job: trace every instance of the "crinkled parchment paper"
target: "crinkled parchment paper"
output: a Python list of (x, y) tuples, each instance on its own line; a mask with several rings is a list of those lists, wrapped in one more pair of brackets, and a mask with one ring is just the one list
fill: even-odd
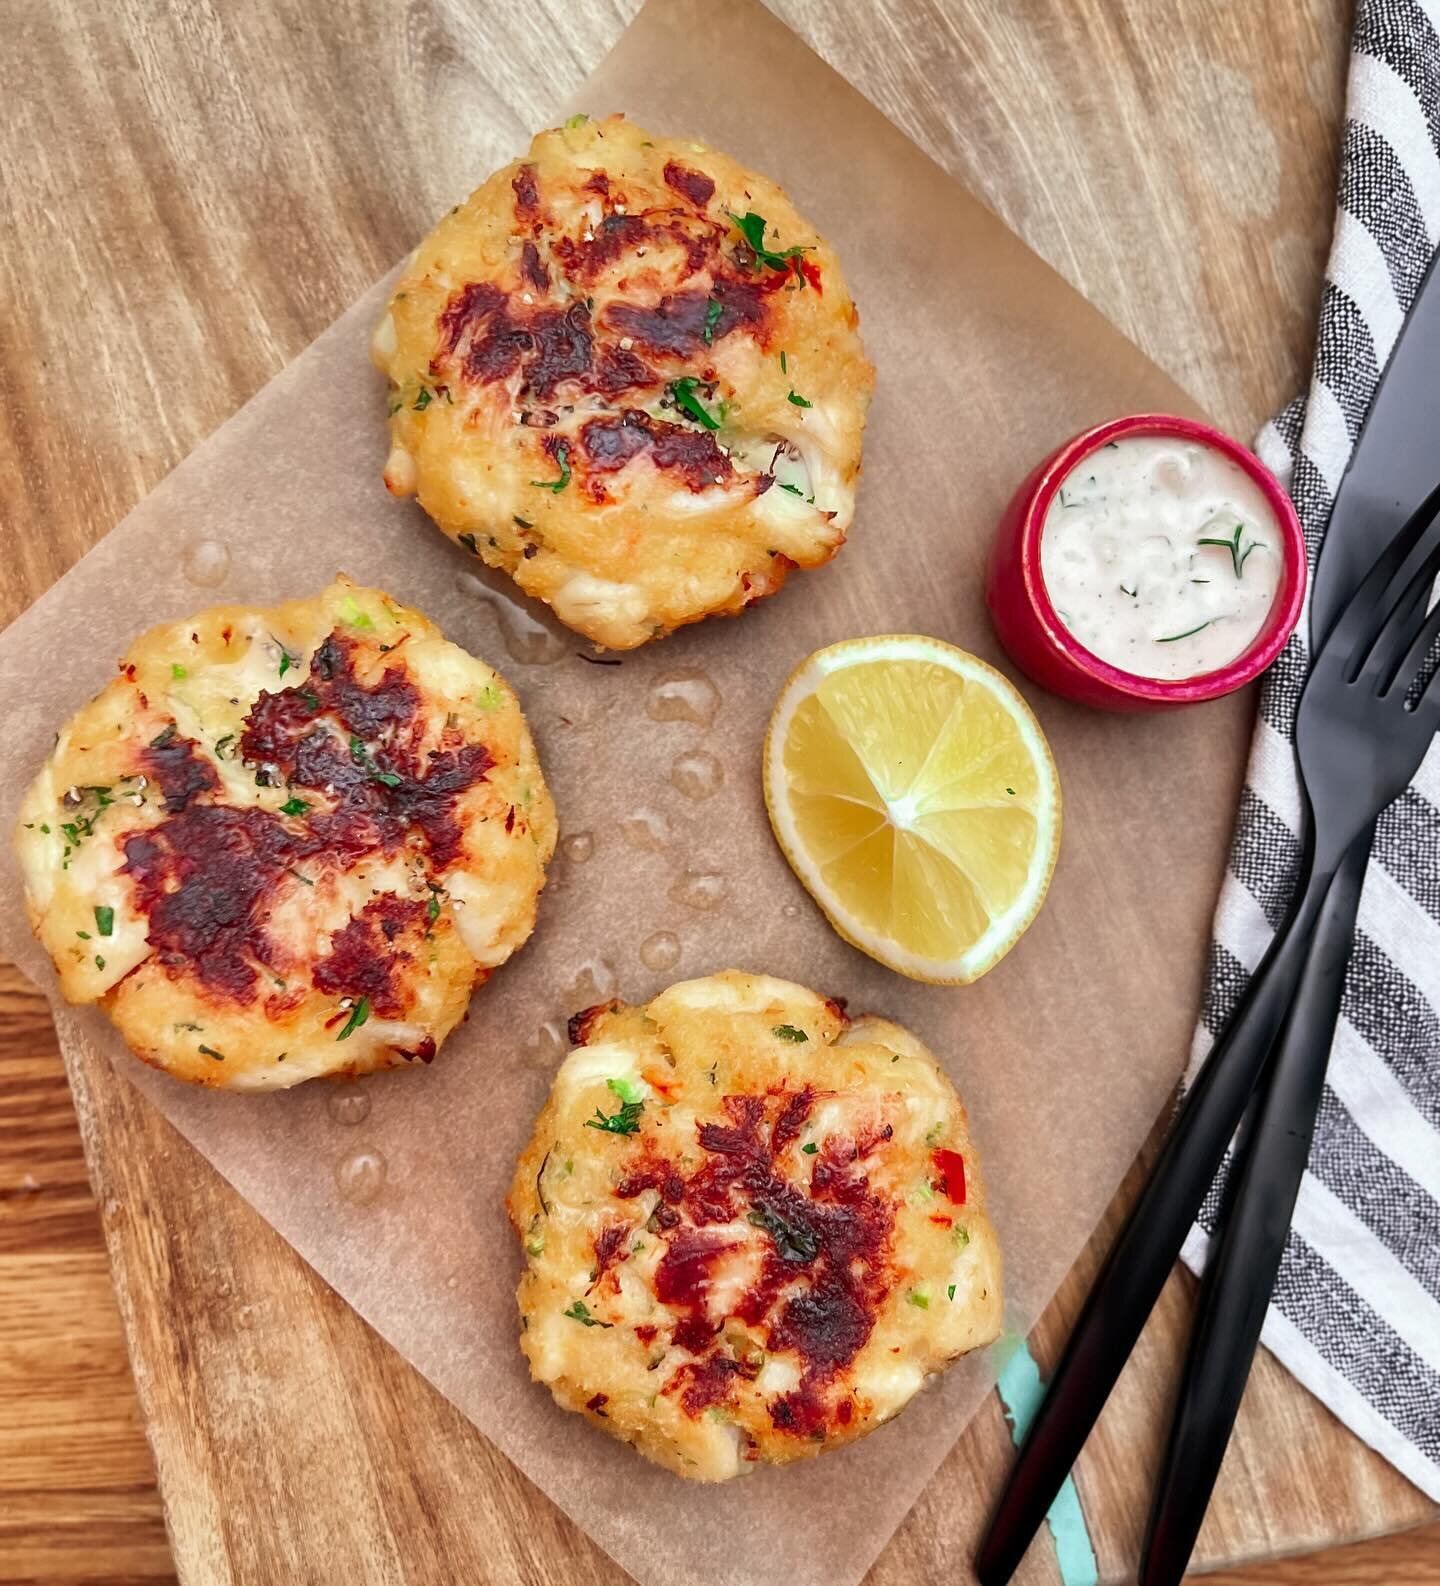
[[(0, 638), (0, 703), (7, 726), (0, 819), (7, 837), (19, 797), (61, 720), (90, 694), (138, 629), (218, 600), (269, 602), (316, 590), (339, 568), (420, 607), (509, 676), (531, 720), (566, 833), (532, 942), (476, 998), (470, 1019), (431, 1068), (362, 1081), (370, 1113), (357, 1124), (324, 1084), (252, 1099), (193, 1091), (140, 1067), (93, 1013), (78, 1025), (343, 1296), (608, 1551), (645, 1583), (842, 1586), (861, 1577), (964, 1426), (992, 1380), (984, 1358), (965, 1360), (892, 1425), (850, 1450), (713, 1489), (685, 1485), (559, 1411), (528, 1379), (516, 1343), (516, 1251), (501, 1209), (506, 1183), (558, 1060), (565, 1015), (613, 993), (643, 1000), (669, 981), (736, 964), (798, 979), (906, 1022), (939, 1052), (970, 1106), (1006, 1257), (1009, 1326), (1027, 1331), (1080, 1250), (1181, 1069), (1197, 1005), (1205, 944), (1243, 758), (1249, 704), (1239, 699), (1155, 719), (1121, 719), (1074, 709), (1025, 685), (1055, 749), (1065, 792), (1064, 846), (1049, 902), (1020, 948), (974, 988), (929, 988), (896, 977), (840, 942), (793, 879), (771, 838), (760, 797), (760, 742), (777, 687), (808, 651), (842, 637), (898, 630), (939, 635), (1005, 666), (982, 610), (983, 555), (1003, 502), (1040, 455), (1080, 427), (1127, 410), (1194, 410), (1182, 393), (1062, 281), (753, 0), (653, 0), (571, 106), (702, 137), (778, 179), (843, 256), (878, 377), (857, 522), (841, 557), (735, 621), (711, 621), (603, 667), (578, 658), (585, 644), (477, 576), (475, 563), (382, 489), (385, 395), (365, 351), (381, 288), (338, 321)], [(45, 986), (53, 975), (13, 906), (0, 918), (0, 946)], [(378, 1199), (356, 1203), (378, 1168), (387, 1175)], [(7, 888), (20, 892), (6, 841)]]

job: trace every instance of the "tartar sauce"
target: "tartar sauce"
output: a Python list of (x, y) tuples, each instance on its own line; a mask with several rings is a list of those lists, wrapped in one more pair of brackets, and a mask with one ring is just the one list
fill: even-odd
[(1107, 444), (1081, 461), (1066, 478), (1048, 510), (1041, 537), (1041, 573), (1060, 619), (1079, 642), (1099, 658), (1132, 675), (1176, 681), (1212, 671), (1237, 658), (1258, 635), (1275, 598), (1283, 570), (1280, 531), (1262, 491), (1239, 466), (1209, 446), (1157, 436), (1130, 436)]

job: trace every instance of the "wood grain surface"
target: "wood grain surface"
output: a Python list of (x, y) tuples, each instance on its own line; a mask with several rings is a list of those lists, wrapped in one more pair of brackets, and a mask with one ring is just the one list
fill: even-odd
[[(513, 154), (619, 34), (636, 0), (408, 0), (244, 0), (0, 1), (0, 213), (0, 621), (12, 618), (318, 332), (485, 172)], [(11, 969), (0, 970), (0, 1583), (199, 1583), (520, 1581), (621, 1582), (625, 1577), (344, 1306), (184, 1143), (77, 1041), (66, 1076), (44, 1000)], [(1303, 383), (1332, 208), (1348, 17), (1338, 0), (1251, 9), (1216, 0), (1003, 0), (966, 6), (935, 0), (774, 0), (782, 17), (1242, 437)], [(1262, 1356), (1196, 1559), (1229, 1582), (1440, 1583), (1440, 1536), (1432, 1506)], [(1176, 1276), (1077, 1473), (1106, 1581), (1132, 1569), (1166, 1397), (1192, 1302), (1192, 1284)], [(961, 1574), (947, 1497), (963, 1484), (996, 1486), (1009, 1442), (992, 1398), (871, 1573), (876, 1586)], [(1135, 1174), (1040, 1327), (1036, 1352), (1052, 1359), (1136, 1178)], [(1384, 1541), (1287, 1565), (1276, 1556), (1387, 1532)], [(1026, 1578), (1054, 1579), (1039, 1548)]]

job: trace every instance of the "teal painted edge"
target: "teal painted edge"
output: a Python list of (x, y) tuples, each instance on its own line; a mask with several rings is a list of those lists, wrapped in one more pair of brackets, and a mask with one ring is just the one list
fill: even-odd
[[(1016, 1446), (1022, 1442), (1044, 1395), (1044, 1384), (1025, 1337), (1008, 1333), (994, 1346), (998, 1365), (997, 1386)], [(1073, 1479), (1068, 1475), (1046, 1517), (1054, 1543), (1060, 1575), (1065, 1586), (1098, 1586), (1099, 1576), (1096, 1558)]]

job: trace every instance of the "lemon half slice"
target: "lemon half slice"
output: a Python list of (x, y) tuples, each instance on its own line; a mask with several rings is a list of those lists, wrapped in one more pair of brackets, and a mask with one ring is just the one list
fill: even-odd
[(843, 642), (815, 652), (790, 677), (777, 700), (764, 747), (764, 796), (775, 836), (793, 869), (842, 937), (889, 967), (912, 978), (939, 983), (968, 983), (991, 969), (1014, 945), (1040, 909), (1055, 864), (1061, 829), (1061, 797), (1053, 757), (1034, 715), (1008, 679), (973, 655), (925, 636), (889, 636)]

